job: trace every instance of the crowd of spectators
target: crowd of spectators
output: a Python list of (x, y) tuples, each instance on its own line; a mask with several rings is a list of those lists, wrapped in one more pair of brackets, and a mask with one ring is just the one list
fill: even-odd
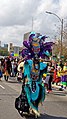
[[(56, 62), (54, 62), (54, 63), (50, 61), (50, 62), (47, 63), (46, 61), (47, 65), (47, 73), (45, 74), (44, 72), (43, 77), (42, 79), (44, 84), (47, 89), (47, 92), (51, 92), (52, 90), (52, 85), (54, 84), (62, 86), (60, 88), (60, 90), (62, 90), (66, 89), (67, 85), (67, 62), (62, 63), (62, 61)], [(7, 81), (9, 80), (9, 77), (19, 77), (17, 78), (19, 82), (20, 81), (22, 80), (22, 69), (21, 67), (19, 72), (18, 70), (18, 66), (22, 61), (22, 59), (16, 58), (4, 57), (6, 58), (1, 58), (0, 61), (0, 82), (2, 80), (2, 76), (6, 82)]]

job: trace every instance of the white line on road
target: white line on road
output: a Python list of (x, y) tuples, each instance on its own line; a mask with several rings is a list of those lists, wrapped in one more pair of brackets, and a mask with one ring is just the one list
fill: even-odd
[(1, 84), (0, 87), (3, 89), (5, 89)]

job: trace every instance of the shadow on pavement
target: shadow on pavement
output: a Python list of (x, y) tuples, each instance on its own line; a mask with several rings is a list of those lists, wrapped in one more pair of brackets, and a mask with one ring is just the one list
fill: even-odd
[(10, 83), (21, 83), (23, 82), (13, 81), (8, 80), (7, 82)]
[(9, 80), (5, 82), (10, 83), (22, 84), (22, 81), (19, 81)]
[(57, 91), (53, 93), (53, 95), (64, 96), (66, 96), (67, 94), (67, 92), (59, 91)]
[[(61, 117), (53, 116), (45, 114), (41, 114), (41, 116), (37, 118), (40, 119), (67, 119), (66, 117)], [(21, 116), (26, 118), (24, 119), (35, 119), (35, 116), (33, 115), (21, 115)]]
[(54, 90), (53, 91), (47, 94), (48, 95), (53, 95), (62, 96), (66, 96), (67, 95), (67, 91), (62, 91), (56, 90), (58, 91)]
[(63, 117), (51, 116), (52, 115), (43, 114), (45, 115), (40, 115), (42, 116), (38, 119), (67, 119), (67, 118)]

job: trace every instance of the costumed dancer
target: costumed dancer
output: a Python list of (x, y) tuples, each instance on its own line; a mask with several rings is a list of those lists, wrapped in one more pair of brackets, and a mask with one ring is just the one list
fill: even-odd
[(53, 44), (53, 42), (46, 42), (45, 44), (45, 38), (47, 38), (47, 37), (42, 35), (38, 36), (37, 35), (35, 32), (31, 32), (29, 36), (29, 39), (23, 42), (23, 44), (26, 48), (22, 50), (22, 55), (23, 59), (25, 56), (24, 71), (24, 76), (26, 76), (26, 79), (24, 88), (28, 102), (28, 103), (30, 107), (30, 108), (36, 117), (39, 117), (40, 115), (40, 114), (38, 110), (39, 103), (42, 103), (45, 99), (45, 88), (42, 84), (42, 79), (43, 73), (46, 73), (47, 69), (47, 65), (46, 63), (42, 63), (44, 62), (40, 59), (45, 59), (46, 57), (49, 58), (49, 55), (51, 51), (51, 47)]

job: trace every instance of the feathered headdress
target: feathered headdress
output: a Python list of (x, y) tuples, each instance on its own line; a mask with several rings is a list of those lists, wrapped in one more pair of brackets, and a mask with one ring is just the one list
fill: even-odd
[(24, 41), (23, 40), (23, 44), (26, 48), (25, 47), (22, 51), (22, 57), (27, 57), (27, 59), (30, 59), (35, 57), (36, 55), (39, 59), (41, 57), (42, 58), (49, 57), (52, 50), (52, 45), (55, 43), (51, 42), (45, 42), (45, 39), (49, 37), (42, 35), (36, 36), (38, 35), (34, 32), (31, 32), (29, 36), (29, 39)]

